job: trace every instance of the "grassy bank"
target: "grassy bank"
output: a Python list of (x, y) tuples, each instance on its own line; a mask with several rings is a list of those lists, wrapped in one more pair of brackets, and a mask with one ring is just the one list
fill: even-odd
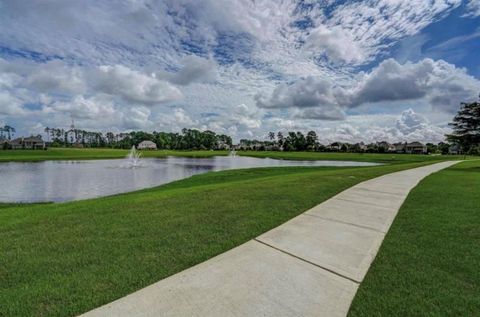
[[(40, 150), (0, 150), (0, 162), (15, 161), (33, 161), (56, 160), (71, 160), (110, 159), (115, 159), (124, 158), (129, 152), (129, 150), (113, 149), (94, 149), (54, 148), (50, 148), (46, 151)], [(195, 157), (209, 157), (217, 155), (227, 155), (229, 151), (178, 151), (163, 150), (159, 151), (143, 151), (142, 154), (145, 157), (163, 157), (172, 156)]]
[(274, 168), (228, 171), (204, 174), (156, 188), (98, 199), (58, 204), (23, 206), (4, 206), (0, 211), (0, 311), (4, 316), (72, 316), (102, 305), (232, 248), (280, 224), (358, 182), (390, 172), (421, 165), (426, 163), (409, 163), (363, 168)]
[[(458, 159), (458, 156), (432, 155), (392, 154), (360, 153), (336, 153), (314, 152), (284, 152), (262, 151), (238, 151), (239, 155), (249, 156), (263, 158), (268, 157), (281, 159), (304, 160), (338, 160), (361, 161), (392, 163), (432, 161), (430, 162), (453, 159)], [(46, 151), (20, 150), (0, 150), (0, 162), (13, 161), (31, 161), (54, 160), (63, 160), (110, 159), (123, 158), (128, 154), (129, 150), (109, 149), (83, 149), (61, 148), (51, 148)], [(170, 156), (195, 157), (208, 157), (220, 155), (228, 155), (228, 151), (186, 151), (161, 150), (157, 151), (142, 151), (143, 157), (156, 157), (160, 158)]]
[(338, 160), (351, 161), (374, 162), (394, 164), (396, 163), (417, 162), (433, 162), (457, 159), (463, 159), (463, 156), (445, 155), (422, 155), (416, 154), (378, 153), (351, 153), (329, 152), (289, 152), (267, 151), (242, 151), (238, 154), (247, 156), (263, 158), (266, 157), (280, 159), (303, 160)]
[(480, 178), (480, 160), (465, 162), (432, 175), (425, 179), (411, 192), (396, 218), (377, 256), (364, 281), (361, 285), (352, 305), (349, 316), (477, 316), (480, 311)]

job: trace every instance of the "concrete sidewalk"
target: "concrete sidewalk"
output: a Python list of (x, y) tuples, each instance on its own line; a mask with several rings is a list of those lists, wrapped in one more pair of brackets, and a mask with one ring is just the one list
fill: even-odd
[(87, 313), (82, 316), (227, 316), (345, 316), (359, 284), (363, 279), (400, 207), (411, 189), (421, 180), (428, 175), (457, 163), (457, 161), (440, 163), (385, 175), (356, 185), (255, 239), (202, 263)]

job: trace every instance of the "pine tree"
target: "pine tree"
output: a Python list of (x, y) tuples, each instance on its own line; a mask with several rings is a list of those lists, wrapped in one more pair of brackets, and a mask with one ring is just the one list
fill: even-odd
[(453, 132), (452, 134), (447, 135), (447, 140), (456, 144), (459, 144), (465, 152), (467, 152), (474, 149), (480, 145), (480, 102), (476, 101), (471, 103), (462, 103), (460, 109), (457, 114), (449, 125), (452, 126)]

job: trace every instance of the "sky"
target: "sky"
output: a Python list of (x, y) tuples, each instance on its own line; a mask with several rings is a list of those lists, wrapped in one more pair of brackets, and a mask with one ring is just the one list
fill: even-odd
[(338, 0), (120, 0), (116, 1), (24, 0), (0, 0), (0, 126), (7, 124), (15, 127), (18, 135), (41, 134), (46, 127), (69, 128), (72, 118), (77, 128), (87, 130), (126, 132), (134, 130), (179, 132), (183, 128), (207, 129), (232, 136), (237, 141), (242, 138), (265, 139), (269, 131), (316, 131), (322, 143), (334, 142), (411, 141), (440, 142), (449, 131), (448, 125), (462, 102), (476, 101), (480, 91), (480, 0), (374, 0), (358, 1)]

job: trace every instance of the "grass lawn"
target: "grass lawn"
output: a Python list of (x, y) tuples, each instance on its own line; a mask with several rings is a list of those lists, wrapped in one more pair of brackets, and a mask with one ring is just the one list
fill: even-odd
[[(357, 153), (337, 153), (315, 152), (285, 152), (263, 151), (239, 151), (238, 154), (242, 156), (249, 156), (263, 158), (268, 157), (281, 159), (304, 160), (338, 160), (361, 161), (389, 163), (418, 162), (428, 161), (432, 162), (453, 159), (459, 159), (460, 156), (430, 155), (395, 154)], [(34, 150), (0, 150), (0, 162), (11, 161), (40, 161), (45, 160), (104, 159), (123, 158), (128, 154), (129, 150), (109, 149), (84, 149), (62, 148), (50, 148), (46, 151)], [(229, 151), (186, 151), (160, 150), (158, 151), (141, 151), (144, 157), (160, 157), (172, 156), (195, 157), (209, 157), (219, 155), (228, 155)]]
[(479, 316), (480, 310), (480, 160), (461, 163), (432, 175), (423, 180), (410, 194), (399, 212), (351, 306), (349, 316)]
[(429, 155), (407, 154), (385, 153), (386, 154), (374, 153), (351, 153), (329, 152), (289, 152), (267, 151), (239, 151), (239, 155), (263, 158), (265, 157), (281, 159), (302, 160), (332, 160), (355, 161), (375, 162), (392, 164), (410, 162), (432, 162), (456, 159), (454, 160), (463, 159), (463, 156), (453, 155)]
[(422, 165), (429, 162), (421, 162), (359, 168), (305, 167), (271, 168), (226, 171), (199, 175), (184, 180), (147, 190), (97, 199), (65, 203), (42, 205), (3, 205), (0, 211), (0, 316), (73, 316), (109, 302), (237, 246), (282, 223), (358, 182), (390, 172)]
[[(129, 152), (129, 150), (113, 149), (96, 149), (55, 148), (50, 148), (46, 151), (40, 150), (0, 150), (0, 162), (13, 161), (32, 161), (55, 160), (71, 160), (78, 159), (82, 160), (93, 159), (107, 159), (124, 158)], [(169, 156), (200, 157), (210, 157), (216, 155), (227, 155), (229, 151), (179, 151), (162, 150), (158, 151), (143, 151), (142, 154), (145, 157), (164, 157)]]

